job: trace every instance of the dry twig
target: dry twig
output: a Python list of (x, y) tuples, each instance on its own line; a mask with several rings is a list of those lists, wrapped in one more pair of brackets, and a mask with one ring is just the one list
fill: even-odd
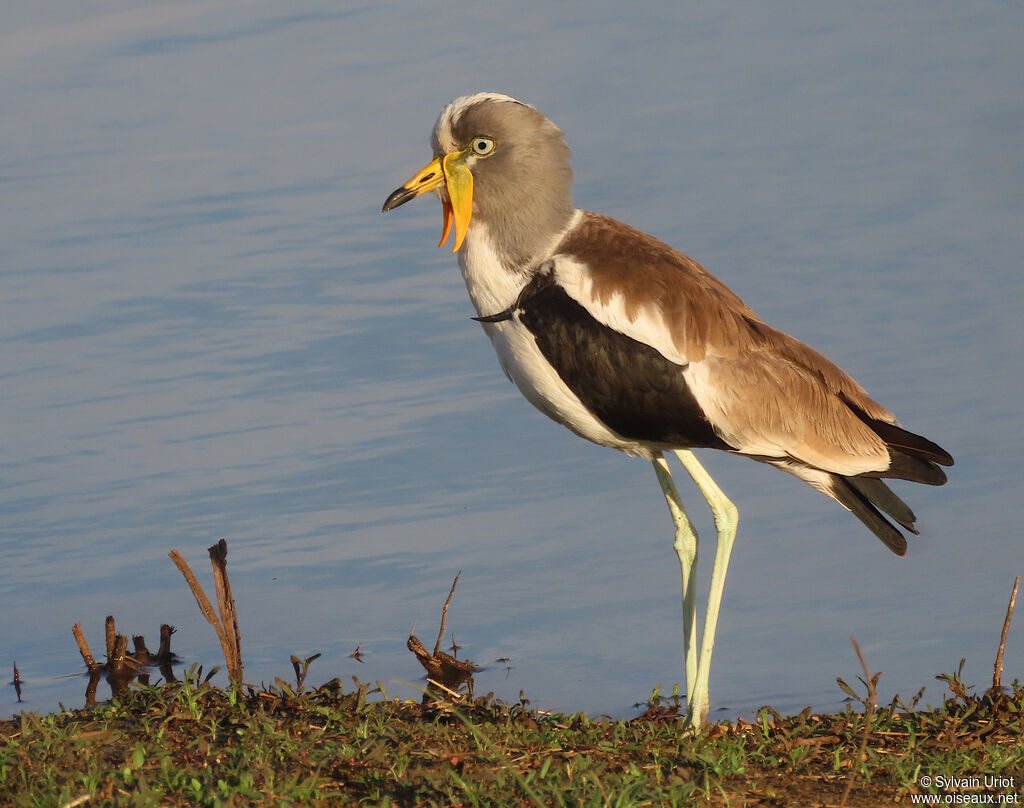
[(224, 627), (224, 631), (232, 650), (232, 658), (237, 668), (237, 679), (240, 685), (242, 667), (240, 641), (240, 635), (237, 619), (237, 611), (226, 569), (227, 546), (226, 540), (222, 539), (208, 549), (213, 568), (221, 622)]
[(1003, 626), (999, 645), (994, 665), (993, 680), (991, 691), (994, 695), (1001, 691), (1001, 678), (1003, 670), (1003, 659), (1008, 632), (1012, 621), (1016, 600), (1021, 578), (1017, 575), (1011, 593)]
[(407, 641), (407, 645), (427, 672), (428, 679), (444, 683), (447, 688), (454, 688), (465, 682), (471, 681), (472, 673), (478, 669), (476, 665), (468, 661), (458, 659), (440, 650), (440, 645), (444, 635), (448, 608), (452, 599), (461, 571), (455, 577), (443, 607), (439, 632), (433, 654), (429, 653), (412, 631)]
[(846, 802), (853, 787), (860, 762), (864, 759), (870, 729), (871, 721), (877, 698), (876, 681), (877, 677), (872, 677), (865, 659), (855, 637), (851, 634), (850, 639), (858, 657), (865, 675), (865, 682), (868, 689), (868, 695), (865, 702), (866, 708), (864, 719), (864, 727), (855, 763), (851, 769), (848, 781), (840, 802), (840, 808), (845, 808)]
[(117, 634), (115, 620), (112, 615), (108, 615), (105, 620), (105, 650), (108, 662), (108, 664), (115, 653), (115, 647), (117, 640)]
[(461, 569), (455, 577), (449, 593), (443, 607), (439, 632), (434, 650), (434, 657), (438, 654), (445, 630), (446, 620), (448, 608), (453, 596), (458, 581), (461, 574)]
[(233, 683), (241, 686), (243, 669), (235, 603), (230, 591), (226, 569), (226, 543), (223, 539), (209, 549), (214, 574), (220, 611), (220, 618), (215, 614), (211, 603), (189, 566), (178, 550), (171, 550), (169, 556), (184, 576), (192, 592), (203, 615), (214, 628), (220, 641), (230, 677)]
[(86, 640), (80, 624), (76, 623), (73, 627), (72, 631), (83, 659), (89, 672), (92, 673), (100, 668), (93, 656)]

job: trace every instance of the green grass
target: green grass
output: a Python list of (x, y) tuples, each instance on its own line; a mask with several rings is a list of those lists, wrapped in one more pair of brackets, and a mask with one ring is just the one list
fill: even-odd
[(1024, 781), (1024, 689), (1015, 681), (1012, 694), (972, 697), (955, 676), (946, 677), (952, 694), (939, 708), (917, 709), (899, 702), (874, 710), (863, 756), (858, 760), (865, 716), (851, 707), (841, 714), (782, 717), (765, 707), (755, 721), (719, 724), (694, 737), (682, 731), (675, 704), (655, 696), (646, 715), (631, 721), (593, 720), (584, 714), (550, 715), (532, 710), (526, 702), (508, 705), (487, 697), (454, 702), (431, 698), (424, 703), (400, 701), (360, 683), (344, 692), (338, 679), (304, 692), (281, 683), (269, 690), (220, 690), (202, 682), (194, 672), (184, 683), (130, 689), (115, 702), (88, 710), (41, 715), (28, 713), (0, 725), (0, 805), (61, 807), (85, 796), (84, 805), (308, 806), (335, 805), (406, 806), (540, 806), (839, 805), (851, 774), (856, 781), (846, 805), (909, 804), (913, 793), (949, 794), (939, 786), (923, 787), (921, 776), (964, 777), (1002, 775), (1015, 778), (1015, 788), (992, 793), (1018, 793)]

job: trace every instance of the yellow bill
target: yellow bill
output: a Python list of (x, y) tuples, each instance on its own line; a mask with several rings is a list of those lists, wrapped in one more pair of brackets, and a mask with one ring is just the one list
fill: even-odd
[(448, 197), (442, 196), (443, 212), (443, 231), (439, 247), (446, 242), (454, 224), (455, 242), (452, 252), (457, 252), (465, 239), (472, 213), (473, 176), (466, 163), (467, 151), (451, 152), (434, 160), (389, 196), (383, 206), (382, 211), (387, 212), (424, 193), (434, 190), (444, 182)]

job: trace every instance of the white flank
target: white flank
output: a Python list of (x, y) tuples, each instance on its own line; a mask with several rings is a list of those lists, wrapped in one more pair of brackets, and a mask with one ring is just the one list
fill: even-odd
[(617, 449), (631, 455), (652, 456), (647, 448), (637, 441), (624, 438), (611, 431), (592, 414), (566, 385), (553, 367), (542, 354), (533, 336), (516, 316), (505, 321), (483, 325), (495, 348), (501, 365), (526, 399), (542, 412), (589, 441)]

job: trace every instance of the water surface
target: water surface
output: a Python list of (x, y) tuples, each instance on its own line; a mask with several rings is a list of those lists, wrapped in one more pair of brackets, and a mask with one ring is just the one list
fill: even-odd
[[(657, 684), (681, 680), (678, 577), (667, 514), (649, 465), (585, 443), (533, 411), (506, 381), (478, 327), (451, 255), (436, 249), (440, 206), (426, 199), (381, 218), (382, 199), (429, 158), (428, 132), (442, 104), (462, 93), (491, 88), (531, 101), (563, 127), (574, 150), (577, 204), (622, 218), (684, 249), (729, 283), (764, 318), (833, 357), (914, 430), (937, 440), (958, 459), (946, 488), (900, 487), (921, 520), (908, 559), (896, 559), (836, 505), (773, 470), (714, 453), (704, 459), (742, 512), (712, 675), (712, 705), (731, 716), (770, 702), (779, 709), (836, 708), (842, 696), (833, 679), (860, 671), (847, 636), (855, 633), (887, 697), (910, 694), (967, 656), (967, 680), (986, 685), (1012, 578), (1024, 568), (1018, 537), (1021, 258), (1024, 217), (1022, 9), (989, 1), (965, 6), (921, 1), (898, 5), (754, 4), (690, 10), (668, 2), (627, 10), (613, 3), (502, 7), (456, 4), (444, 14), (408, 6), (215, 2), (26, 6), (9, 11), (0, 40), (0, 336), (0, 671), (18, 661), (30, 710), (80, 705), (85, 681), (56, 678), (81, 668), (69, 629), (78, 620), (99, 652), (105, 614), (154, 643), (160, 622), (178, 625), (175, 650), (188, 660), (216, 665), (220, 648), (165, 553), (177, 546), (208, 581), (205, 547), (226, 537), (250, 680), (288, 675), (288, 655), (322, 652), (310, 680), (355, 675), (410, 693), (421, 672), (403, 644), (412, 623), (428, 645), (454, 573), (464, 570), (448, 621), (463, 652), (487, 665), (476, 686), (553, 709), (621, 714)], [(1024, 645), (1012, 633), (1006, 657), (1007, 680), (1024, 669)], [(706, 537), (711, 521), (684, 487)], [(0, 712), (21, 709), (5, 687)], [(361, 643), (364, 665), (347, 656)]]

